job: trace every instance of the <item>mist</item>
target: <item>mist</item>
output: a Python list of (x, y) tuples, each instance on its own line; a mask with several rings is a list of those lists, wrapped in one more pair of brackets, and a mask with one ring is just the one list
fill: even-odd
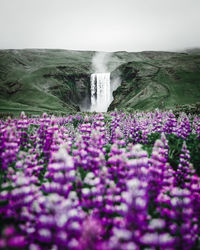
[(103, 73), (108, 72), (108, 64), (112, 56), (112, 53), (100, 52), (96, 52), (92, 60), (92, 69), (94, 72), (95, 73)]
[(119, 76), (114, 78), (111, 80), (111, 102), (114, 100), (113, 93), (121, 84), (121, 79)]

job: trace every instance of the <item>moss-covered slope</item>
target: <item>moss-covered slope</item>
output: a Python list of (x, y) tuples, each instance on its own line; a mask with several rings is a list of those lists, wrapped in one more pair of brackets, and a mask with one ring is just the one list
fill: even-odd
[(149, 52), (151, 56), (143, 61), (132, 61), (119, 66), (117, 69), (112, 72), (111, 77), (114, 79), (117, 75), (122, 79), (121, 85), (114, 93), (114, 99), (109, 108), (109, 110), (113, 110), (115, 108), (122, 109), (124, 108), (130, 110), (148, 110), (156, 108), (175, 108), (177, 105), (192, 104), (200, 101), (200, 56), (196, 54), (174, 53), (168, 58), (162, 58), (161, 53)]
[[(90, 105), (90, 74), (95, 72), (92, 66), (92, 60), (96, 52), (92, 51), (45, 50), (38, 49), (29, 49), (27, 50), (0, 50), (0, 113), (19, 113), (23, 110), (29, 113), (54, 112), (61, 112), (61, 113), (78, 111), (80, 106), (87, 109)], [(173, 109), (176, 105), (191, 104), (200, 101), (200, 54), (198, 50), (185, 53), (163, 52), (137, 52), (137, 53), (121, 51), (107, 54), (105, 63), (109, 72), (111, 72), (111, 85), (117, 78), (121, 77), (121, 86), (114, 93), (114, 99), (109, 108), (110, 111), (116, 108), (121, 109), (125, 108), (131, 111), (136, 109), (143, 110), (158, 108), (172, 107)]]
[(64, 51), (66, 50), (2, 50), (0, 53), (0, 112), (17, 112), (22, 110), (35, 113), (47, 111), (71, 112), (79, 110), (78, 104), (82, 102), (90, 93), (90, 77), (91, 63), (94, 52)]

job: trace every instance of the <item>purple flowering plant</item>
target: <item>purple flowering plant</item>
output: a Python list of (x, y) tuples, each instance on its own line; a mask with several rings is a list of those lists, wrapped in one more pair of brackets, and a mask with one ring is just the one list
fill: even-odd
[(200, 117), (181, 113), (175, 116), (172, 111), (163, 112), (156, 110), (155, 112), (126, 114), (122, 112), (79, 114), (62, 117), (49, 116), (45, 112), (42, 117), (28, 118), (23, 111), (19, 118), (8, 119), (0, 121), (0, 249), (28, 249), (32, 250), (49, 249), (95, 250), (174, 249), (198, 249), (199, 245), (200, 222), (200, 168)]

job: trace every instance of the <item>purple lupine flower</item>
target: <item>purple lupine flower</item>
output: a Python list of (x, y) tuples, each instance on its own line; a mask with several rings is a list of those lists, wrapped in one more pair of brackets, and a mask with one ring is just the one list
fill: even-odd
[(181, 152), (180, 157), (179, 164), (176, 173), (176, 185), (182, 188), (185, 188), (190, 181), (190, 177), (195, 173), (195, 171), (190, 163), (190, 153), (188, 149), (187, 148), (185, 141), (184, 141)]
[(16, 249), (25, 248), (27, 245), (27, 241), (26, 236), (18, 233), (13, 225), (11, 225), (4, 228), (2, 234), (2, 238), (0, 238), (0, 248), (3, 249)]
[(111, 249), (127, 249), (124, 247), (131, 246), (135, 249), (138, 249), (142, 242), (140, 241), (143, 234), (145, 233), (148, 221), (148, 215), (147, 210), (148, 202), (147, 187), (147, 183), (135, 178), (127, 182), (127, 190), (122, 193), (123, 203), (123, 212), (125, 219), (123, 223), (123, 221), (115, 226), (112, 231), (112, 236), (109, 243)]
[(81, 237), (79, 241), (79, 249), (82, 250), (88, 249), (99, 250), (103, 249), (102, 242), (101, 244), (102, 239), (103, 229), (100, 221), (99, 220), (89, 217), (83, 222), (82, 227), (82, 233)]
[(152, 200), (152, 203), (154, 203), (154, 201), (159, 192), (161, 186), (162, 186), (164, 179), (164, 173), (166, 169), (166, 165), (168, 156), (168, 148), (167, 141), (164, 135), (163, 133), (161, 136), (161, 140), (157, 139), (154, 145), (152, 153), (151, 158), (149, 161), (150, 164), (149, 169), (149, 176), (148, 180), (149, 192), (150, 199)]
[(161, 112), (158, 111), (160, 110), (156, 110), (155, 115), (153, 119), (153, 126), (152, 131), (161, 133), (162, 131), (162, 117)]
[(167, 119), (166, 121), (163, 129), (165, 133), (169, 134), (171, 133), (175, 133), (176, 131), (177, 121), (175, 117), (175, 116), (172, 111), (169, 111), (167, 115)]
[(1, 128), (0, 141), (0, 153), (1, 167), (4, 171), (5, 170), (9, 167), (9, 165), (15, 162), (17, 157), (17, 153), (19, 152), (19, 134), (14, 126), (9, 126), (9, 123), (7, 127), (3, 126), (3, 128)]
[(160, 192), (159, 196), (157, 197), (157, 201), (159, 205), (157, 209), (165, 220), (166, 226), (166, 230), (169, 230), (170, 234), (174, 237), (175, 242), (174, 243), (175, 248), (180, 249), (189, 249), (196, 243), (198, 231), (197, 218), (194, 213), (194, 208), (192, 204), (191, 193), (188, 189), (182, 189), (175, 187), (168, 190), (169, 191)]
[[(1, 202), (0, 211), (5, 222), (9, 223), (0, 233), (0, 247), (4, 249), (15, 248), (28, 248), (32, 250), (49, 249), (73, 249), (77, 250), (88, 248), (108, 250), (121, 249), (172, 249), (176, 248), (189, 249), (195, 246), (199, 229), (198, 221), (200, 208), (199, 179), (190, 163), (186, 146), (182, 150), (178, 170), (184, 172), (181, 188), (177, 188), (178, 173), (167, 163), (169, 147), (165, 135), (161, 133), (161, 139), (156, 141), (150, 159), (143, 147), (149, 134), (155, 131), (160, 132), (173, 133), (184, 138), (192, 133), (197, 134), (199, 118), (181, 114), (177, 121), (171, 112), (156, 111), (156, 115), (152, 112), (128, 114), (114, 112), (110, 114), (93, 114), (85, 116), (79, 114), (66, 117), (55, 117), (44, 114), (42, 118), (27, 118), (24, 114), (18, 119), (9, 119), (0, 122), (0, 158), (10, 148), (5, 170), (1, 171), (3, 177), (0, 182), (0, 198)], [(13, 142), (17, 143), (17, 148), (11, 148)], [(14, 221), (17, 226), (11, 226), (10, 221)], [(72, 125), (77, 120), (77, 126)], [(134, 145), (137, 141), (142, 144)], [(190, 124), (193, 118), (192, 127)]]
[(181, 138), (186, 139), (191, 132), (192, 131), (191, 128), (190, 121), (188, 117), (185, 113), (181, 113), (181, 115), (179, 117), (177, 124), (177, 130), (176, 134), (180, 137), (183, 137)]

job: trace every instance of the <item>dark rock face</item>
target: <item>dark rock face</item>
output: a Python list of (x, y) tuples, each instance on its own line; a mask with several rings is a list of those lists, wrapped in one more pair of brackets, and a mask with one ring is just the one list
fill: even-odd
[(70, 73), (72, 74), (67, 74), (67, 67), (56, 67), (62, 72), (55, 74), (44, 74), (43, 77), (47, 79), (55, 79), (61, 83), (61, 85), (53, 86), (49, 88), (52, 94), (59, 97), (62, 101), (66, 103), (70, 103), (72, 105), (78, 106), (79, 108), (83, 105), (90, 106), (90, 76), (89, 74), (79, 73), (75, 75), (76, 74)]
[(20, 91), (22, 84), (17, 81), (15, 82), (9, 82), (5, 84), (7, 87), (7, 93), (10, 95), (17, 93), (19, 91)]

